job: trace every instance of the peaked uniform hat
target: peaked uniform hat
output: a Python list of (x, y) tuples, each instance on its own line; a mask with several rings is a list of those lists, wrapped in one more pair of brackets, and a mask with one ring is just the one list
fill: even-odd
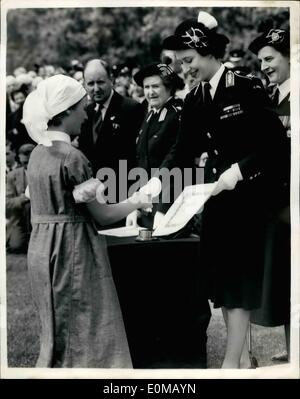
[(273, 47), (280, 52), (285, 52), (289, 51), (290, 45), (290, 36), (289, 31), (281, 29), (270, 29), (257, 37), (253, 40), (249, 46), (249, 50), (253, 53), (257, 55), (260, 49), (264, 47), (269, 46)]
[(168, 80), (175, 90), (183, 88), (184, 84), (181, 78), (175, 73), (171, 67), (165, 64), (161, 63), (153, 63), (144, 67), (137, 72), (133, 77), (136, 83), (141, 87), (143, 87), (143, 82), (146, 77), (159, 75), (162, 79), (167, 78)]
[(210, 49), (218, 45), (226, 45), (230, 40), (224, 35), (217, 33), (218, 22), (214, 17), (206, 12), (200, 11), (197, 18), (188, 19), (179, 24), (175, 30), (174, 35), (167, 37), (163, 42), (163, 48), (171, 50), (177, 50), (192, 49), (199, 50), (204, 53), (209, 53)]

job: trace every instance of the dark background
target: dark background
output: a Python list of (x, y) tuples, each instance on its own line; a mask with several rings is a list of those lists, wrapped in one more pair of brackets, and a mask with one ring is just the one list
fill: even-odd
[[(144, 65), (159, 59), (162, 39), (173, 33), (175, 28), (184, 18), (197, 17), (200, 8), (182, 7), (140, 7), (94, 8), (48, 8), (12, 9), (7, 12), (7, 74), (11, 74), (16, 67), (23, 66), (28, 70), (33, 68), (34, 64), (49, 64), (66, 67), (72, 59), (77, 59), (83, 63), (89, 59), (101, 56), (113, 64)], [(247, 49), (250, 42), (264, 26), (287, 28), (289, 23), (289, 8), (249, 7), (207, 7), (200, 9), (213, 14), (219, 22), (219, 31), (227, 34), (231, 40), (228, 51), (234, 48)], [(253, 69), (258, 69), (253, 56), (249, 53), (244, 61)]]

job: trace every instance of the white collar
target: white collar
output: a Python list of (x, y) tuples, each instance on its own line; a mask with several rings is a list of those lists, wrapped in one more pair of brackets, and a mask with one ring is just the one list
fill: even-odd
[(47, 133), (47, 137), (52, 141), (61, 141), (65, 142), (69, 144), (71, 144), (71, 140), (69, 135), (61, 131), (56, 131), (48, 130)]
[(286, 79), (281, 85), (278, 86), (279, 92), (279, 104), (290, 92), (290, 78)]
[(212, 98), (214, 98), (215, 93), (217, 89), (218, 85), (222, 75), (225, 70), (225, 67), (222, 63), (220, 67), (218, 70), (210, 80), (209, 82), (211, 86), (210, 91)]
[[(108, 98), (103, 104), (102, 107), (102, 117), (104, 118), (106, 112), (108, 108), (111, 101), (112, 97), (114, 93), (114, 92), (112, 89), (110, 95)], [(98, 103), (97, 103), (95, 107), (95, 111), (97, 112), (100, 106)]]

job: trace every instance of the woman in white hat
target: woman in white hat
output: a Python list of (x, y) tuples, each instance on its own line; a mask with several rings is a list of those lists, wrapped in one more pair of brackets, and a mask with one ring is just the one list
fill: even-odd
[(28, 167), (28, 181), (32, 214), (32, 230), (28, 252), (28, 267), (35, 301), (37, 306), (41, 324), (41, 344), (37, 367), (61, 367), (128, 368), (132, 366), (120, 308), (111, 272), (106, 249), (105, 239), (97, 234), (93, 219), (102, 224), (112, 223), (124, 217), (138, 207), (150, 207), (143, 194), (137, 194), (122, 203), (111, 205), (102, 204), (101, 191), (102, 187), (99, 181), (93, 178), (89, 162), (82, 153), (71, 145), (71, 137), (80, 133), (80, 127), (86, 116), (86, 92), (82, 85), (74, 79), (63, 75), (56, 75), (41, 82), (35, 91), (29, 94), (24, 105), (23, 121), (30, 135), (38, 144), (31, 155)]

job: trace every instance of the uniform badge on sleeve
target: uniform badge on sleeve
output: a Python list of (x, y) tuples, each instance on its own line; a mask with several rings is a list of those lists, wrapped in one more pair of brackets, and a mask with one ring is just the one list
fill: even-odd
[(232, 71), (228, 71), (226, 74), (226, 88), (234, 86), (235, 81), (233, 80), (235, 80), (234, 73)]

